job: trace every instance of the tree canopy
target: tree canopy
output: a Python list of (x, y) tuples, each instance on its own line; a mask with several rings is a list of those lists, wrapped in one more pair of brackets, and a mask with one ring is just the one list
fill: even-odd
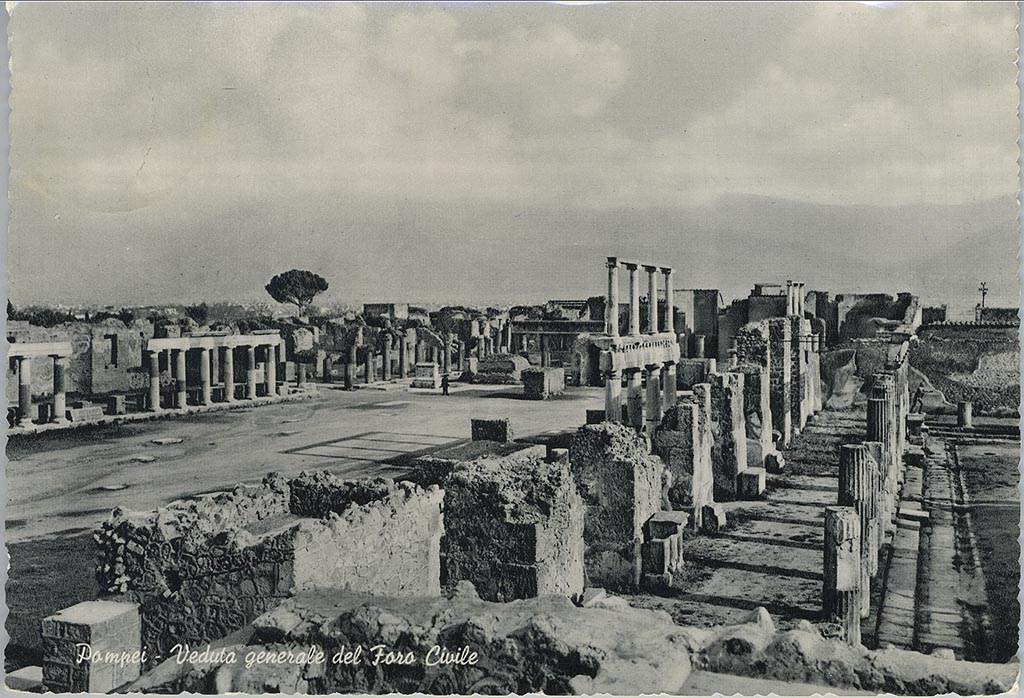
[(308, 307), (316, 295), (328, 289), (328, 283), (324, 278), (313, 272), (294, 269), (274, 276), (264, 288), (276, 302), (293, 304), (298, 307), (300, 315), (304, 315)]

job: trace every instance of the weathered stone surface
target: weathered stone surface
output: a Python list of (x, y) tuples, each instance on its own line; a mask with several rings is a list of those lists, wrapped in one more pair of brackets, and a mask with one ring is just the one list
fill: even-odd
[(512, 354), (492, 354), (480, 359), (477, 370), (473, 379), (475, 383), (490, 384), (517, 384), (521, 382), (521, 372), (530, 366), (529, 361), (520, 356)]
[(533, 367), (522, 370), (521, 375), (525, 396), (530, 399), (545, 399), (562, 394), (565, 387), (565, 378), (564, 369), (551, 367)]
[(482, 598), (493, 601), (505, 601), (542, 595), (581, 596), (584, 584), (583, 549), (584, 514), (583, 505), (567, 463), (549, 463), (534, 455), (523, 458), (484, 459), (457, 465), (445, 484), (444, 503), (448, 523), (445, 538), (445, 578), (448, 585), (464, 581), (472, 582)]
[(899, 649), (868, 650), (862, 646), (851, 646), (837, 639), (827, 639), (807, 624), (799, 628), (778, 633), (770, 632), (764, 623), (712, 629), (694, 657), (694, 668), (790, 682), (802, 682), (906, 695), (938, 695), (949, 693), (964, 695), (1001, 693), (1011, 690), (1020, 671), (1018, 663), (994, 664), (950, 660)]
[(505, 443), (513, 440), (513, 430), (510, 420), (506, 419), (471, 419), (471, 437), (472, 441), (479, 441), (484, 440)]
[(152, 660), (165, 657), (177, 643), (200, 645), (232, 633), (298, 589), (333, 587), (397, 594), (439, 594), (442, 492), (382, 479), (348, 483), (326, 473), (304, 473), (291, 481), (271, 474), (261, 484), (195, 500), (182, 500), (149, 514), (130, 514), (117, 509), (95, 534), (99, 549), (97, 578), (103, 594), (121, 594), (141, 607), (143, 646)]
[(713, 479), (711, 463), (710, 418), (706, 407), (694, 393), (684, 393), (678, 402), (667, 410), (652, 438), (652, 452), (663, 460), (672, 476), (672, 482), (667, 495), (673, 508), (692, 510), (695, 514), (694, 524), (700, 526), (702, 508), (713, 500)]
[(414, 378), (411, 384), (411, 388), (436, 389), (441, 387), (439, 368), (437, 364), (433, 362), (421, 362), (416, 364)]
[[(42, 672), (42, 681), (49, 691), (69, 693), (108, 693), (139, 677), (142, 664), (139, 609), (137, 604), (111, 601), (87, 601), (74, 605), (42, 620), (42, 633), (44, 649)], [(95, 657), (83, 659), (79, 655), (80, 644), (88, 645)]]
[(660, 459), (649, 454), (644, 439), (631, 428), (618, 424), (606, 423), (581, 427), (575, 435), (570, 449), (572, 472), (586, 507), (585, 528), (586, 556), (585, 560), (588, 583), (611, 587), (636, 586), (640, 581), (643, 526), (652, 515), (661, 509), (664, 465)]
[[(460, 585), (451, 599), (377, 599), (351, 594), (303, 594), (256, 621), (254, 637), (248, 645), (236, 647), (235, 661), (173, 667), (159, 676), (159, 683), (147, 684), (145, 677), (130, 688), (152, 692), (336, 693), (517, 694), (527, 693), (628, 695), (677, 692), (689, 675), (693, 633), (672, 623), (667, 614), (621, 606), (574, 607), (567, 599), (547, 597), (500, 604), (481, 601), (467, 585)], [(321, 648), (327, 660), (322, 664), (259, 666), (247, 671), (243, 660), (248, 651)], [(475, 664), (427, 664), (426, 658), (435, 645), (456, 652), (465, 647), (476, 653)], [(376, 645), (412, 654), (412, 664), (372, 664)], [(360, 658), (350, 665), (330, 661), (341, 650), (357, 652)]]
[(737, 497), (737, 475), (747, 467), (746, 446), (746, 430), (744, 414), (744, 374), (736, 372), (710, 375), (711, 399), (712, 467), (714, 482), (714, 496), (716, 501), (731, 501)]
[(499, 459), (507, 457), (523, 458), (529, 456), (545, 457), (548, 452), (547, 446), (514, 441), (500, 442), (485, 439), (474, 441), (431, 453), (416, 459), (414, 481), (421, 486), (425, 487), (435, 484), (442, 486), (457, 464), (484, 458)]

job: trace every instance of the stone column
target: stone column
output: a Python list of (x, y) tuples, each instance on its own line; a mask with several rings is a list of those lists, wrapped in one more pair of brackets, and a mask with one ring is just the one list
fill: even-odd
[[(872, 471), (877, 468), (866, 447), (861, 444), (847, 444), (840, 447), (838, 505), (845, 507), (850, 507), (857, 511), (860, 524), (861, 564), (861, 576), (860, 589), (870, 591), (870, 578), (877, 573), (877, 523), (873, 509), (876, 499), (873, 492), (873, 482), (878, 478)], [(860, 618), (866, 618), (869, 614), (870, 594), (866, 592), (861, 594)]]
[(25, 356), (17, 357), (19, 384), (19, 393), (18, 424), (27, 425), (31, 423), (32, 415), (31, 369), (31, 357)]
[(223, 348), (223, 368), (224, 396), (226, 402), (235, 402), (234, 363), (234, 347), (228, 346)]
[(695, 358), (699, 358), (701, 359), (705, 358), (705, 335), (694, 335), (694, 352)]
[(664, 363), (662, 375), (664, 409), (666, 410), (675, 405), (677, 397), (677, 370), (675, 362), (668, 361)]
[(388, 382), (391, 378), (391, 337), (385, 336), (382, 346), (382, 379)]
[(333, 362), (330, 354), (325, 354), (322, 367), (322, 381), (328, 383), (332, 382), (332, 372)]
[(644, 265), (644, 269), (647, 273), (648, 279), (649, 314), (647, 331), (651, 334), (656, 334), (659, 332), (658, 309), (657, 277), (658, 267), (651, 265)]
[(674, 322), (674, 300), (673, 269), (669, 267), (662, 267), (661, 271), (664, 276), (664, 284), (666, 299), (666, 314), (664, 332), (675, 335)]
[(882, 443), (878, 474), (879, 482), (878, 520), (881, 528), (879, 534), (880, 538), (884, 536), (884, 531), (890, 529), (892, 520), (894, 491), (891, 481), (889, 452), (890, 448), (886, 401), (882, 398), (870, 397), (867, 402), (867, 432), (866, 441)]
[(607, 257), (608, 281), (608, 286), (606, 298), (605, 317), (605, 333), (614, 337), (619, 335), (618, 319), (619, 297), (619, 281), (618, 277), (619, 263), (616, 257)]
[(265, 376), (266, 392), (268, 397), (272, 397), (277, 396), (276, 362), (275, 347), (269, 344), (266, 348), (267, 358), (265, 366)]
[(855, 646), (860, 644), (860, 586), (861, 582), (860, 567), (860, 521), (855, 509), (837, 506), (825, 508), (823, 612), (825, 620), (840, 623), (845, 642)]
[(617, 370), (612, 370), (605, 373), (605, 421), (617, 423), (621, 422), (621, 371)]
[(506, 322), (505, 329), (506, 334), (505, 343), (505, 353), (512, 353), (513, 339), (512, 323), (511, 318)]
[(957, 403), (957, 426), (960, 428), (973, 429), (973, 403), (970, 401), (962, 401)]
[(201, 384), (200, 401), (200, 405), (207, 405), (211, 404), (212, 386), (211, 381), (210, 350), (206, 347), (200, 347), (198, 351), (199, 355), (200, 383)]
[(400, 378), (405, 378), (408, 374), (408, 349), (407, 336), (403, 334), (399, 336), (398, 345), (398, 358), (399, 362), (398, 371)]
[[(458, 338), (457, 343), (457, 361), (456, 370), (461, 372), (466, 370), (465, 359), (466, 361), (466, 345), (464, 340)], [(510, 339), (510, 353), (511, 351), (511, 337)]]
[(370, 346), (365, 346), (364, 369), (364, 383), (369, 384), (375, 380), (374, 371), (374, 355)]
[(521, 346), (521, 351), (524, 353), (528, 353), (529, 349), (528, 344), (528, 337), (526, 333), (520, 334)]
[(546, 367), (550, 364), (548, 345), (548, 338), (542, 334), (538, 334), (538, 341), (540, 349), (541, 359), (541, 367)]
[(646, 369), (646, 424), (648, 433), (652, 434), (661, 421), (664, 398), (660, 380), (662, 368), (658, 365), (648, 365)]
[(345, 390), (352, 390), (354, 386), (355, 380), (357, 361), (357, 348), (354, 343), (349, 346), (348, 351), (347, 362), (345, 363), (344, 386)]
[(186, 361), (186, 349), (173, 349), (175, 373), (175, 382), (176, 388), (175, 407), (179, 409), (184, 409), (187, 405)]
[(641, 369), (636, 368), (625, 370), (627, 381), (627, 411), (628, 425), (639, 431), (644, 425), (643, 406), (644, 400)]
[(638, 273), (639, 274), (638, 264), (634, 263), (624, 263), (629, 274), (630, 309), (629, 312), (629, 335), (635, 336), (640, 334), (640, 305), (639, 300), (640, 294)]
[(246, 348), (246, 379), (245, 398), (251, 400), (257, 398), (256, 367), (256, 349), (255, 345), (248, 345)]
[(306, 385), (306, 363), (299, 361), (301, 362), (297, 362), (296, 369), (296, 381), (297, 387), (302, 388)]
[[(67, 422), (66, 411), (66, 399), (67, 381), (68, 357), (62, 356), (54, 356), (53, 375), (53, 422), (61, 424)], [(159, 389), (159, 376), (157, 376), (157, 389)], [(157, 395), (159, 400), (159, 391)]]
[(161, 410), (160, 399), (160, 382), (159, 359), (159, 352), (148, 349), (149, 381), (149, 411), (157, 412)]
[(211, 382), (214, 385), (218, 385), (221, 381), (221, 348), (215, 346), (210, 349), (210, 360)]
[(443, 336), (444, 346), (442, 352), (442, 365), (441, 370), (443, 374), (449, 374), (451, 371), (451, 351), (452, 337), (449, 333)]

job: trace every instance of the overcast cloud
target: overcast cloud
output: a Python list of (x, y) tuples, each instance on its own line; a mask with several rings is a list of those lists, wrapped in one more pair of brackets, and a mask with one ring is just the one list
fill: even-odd
[(832, 291), (912, 288), (925, 294), (970, 293), (982, 277), (1006, 303), (1016, 299), (1016, 7), (1011, 3), (929, 4), (600, 5), (583, 7), (453, 3), (368, 5), (27, 3), (15, 8), (12, 19), (11, 294), (15, 301), (132, 303), (260, 298), (268, 275), (296, 266), (316, 270), (330, 279), (332, 299), (495, 301), (601, 293), (603, 255), (644, 255), (679, 268), (681, 286), (712, 286), (735, 296), (756, 281), (796, 277)]

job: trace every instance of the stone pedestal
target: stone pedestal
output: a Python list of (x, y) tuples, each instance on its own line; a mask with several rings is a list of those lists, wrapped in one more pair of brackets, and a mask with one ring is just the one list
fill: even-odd
[[(108, 601), (89, 601), (77, 604), (42, 620), (42, 633), (44, 650), (43, 665), (43, 682), (48, 691), (59, 693), (75, 693), (79, 692), (103, 694), (109, 693), (140, 676), (141, 664), (141, 623), (137, 604)], [(87, 644), (94, 654), (115, 653), (126, 660), (122, 662), (79, 661), (79, 646)]]
[(743, 500), (752, 500), (763, 499), (766, 487), (766, 469), (755, 467), (740, 471), (737, 476), (737, 498)]
[(541, 400), (564, 393), (565, 382), (564, 370), (560, 368), (549, 368), (532, 368), (524, 369), (520, 375), (523, 385), (525, 398)]
[(439, 368), (437, 364), (432, 362), (421, 362), (416, 364), (415, 371), (415, 376), (410, 387), (415, 388), (436, 389), (441, 387)]

